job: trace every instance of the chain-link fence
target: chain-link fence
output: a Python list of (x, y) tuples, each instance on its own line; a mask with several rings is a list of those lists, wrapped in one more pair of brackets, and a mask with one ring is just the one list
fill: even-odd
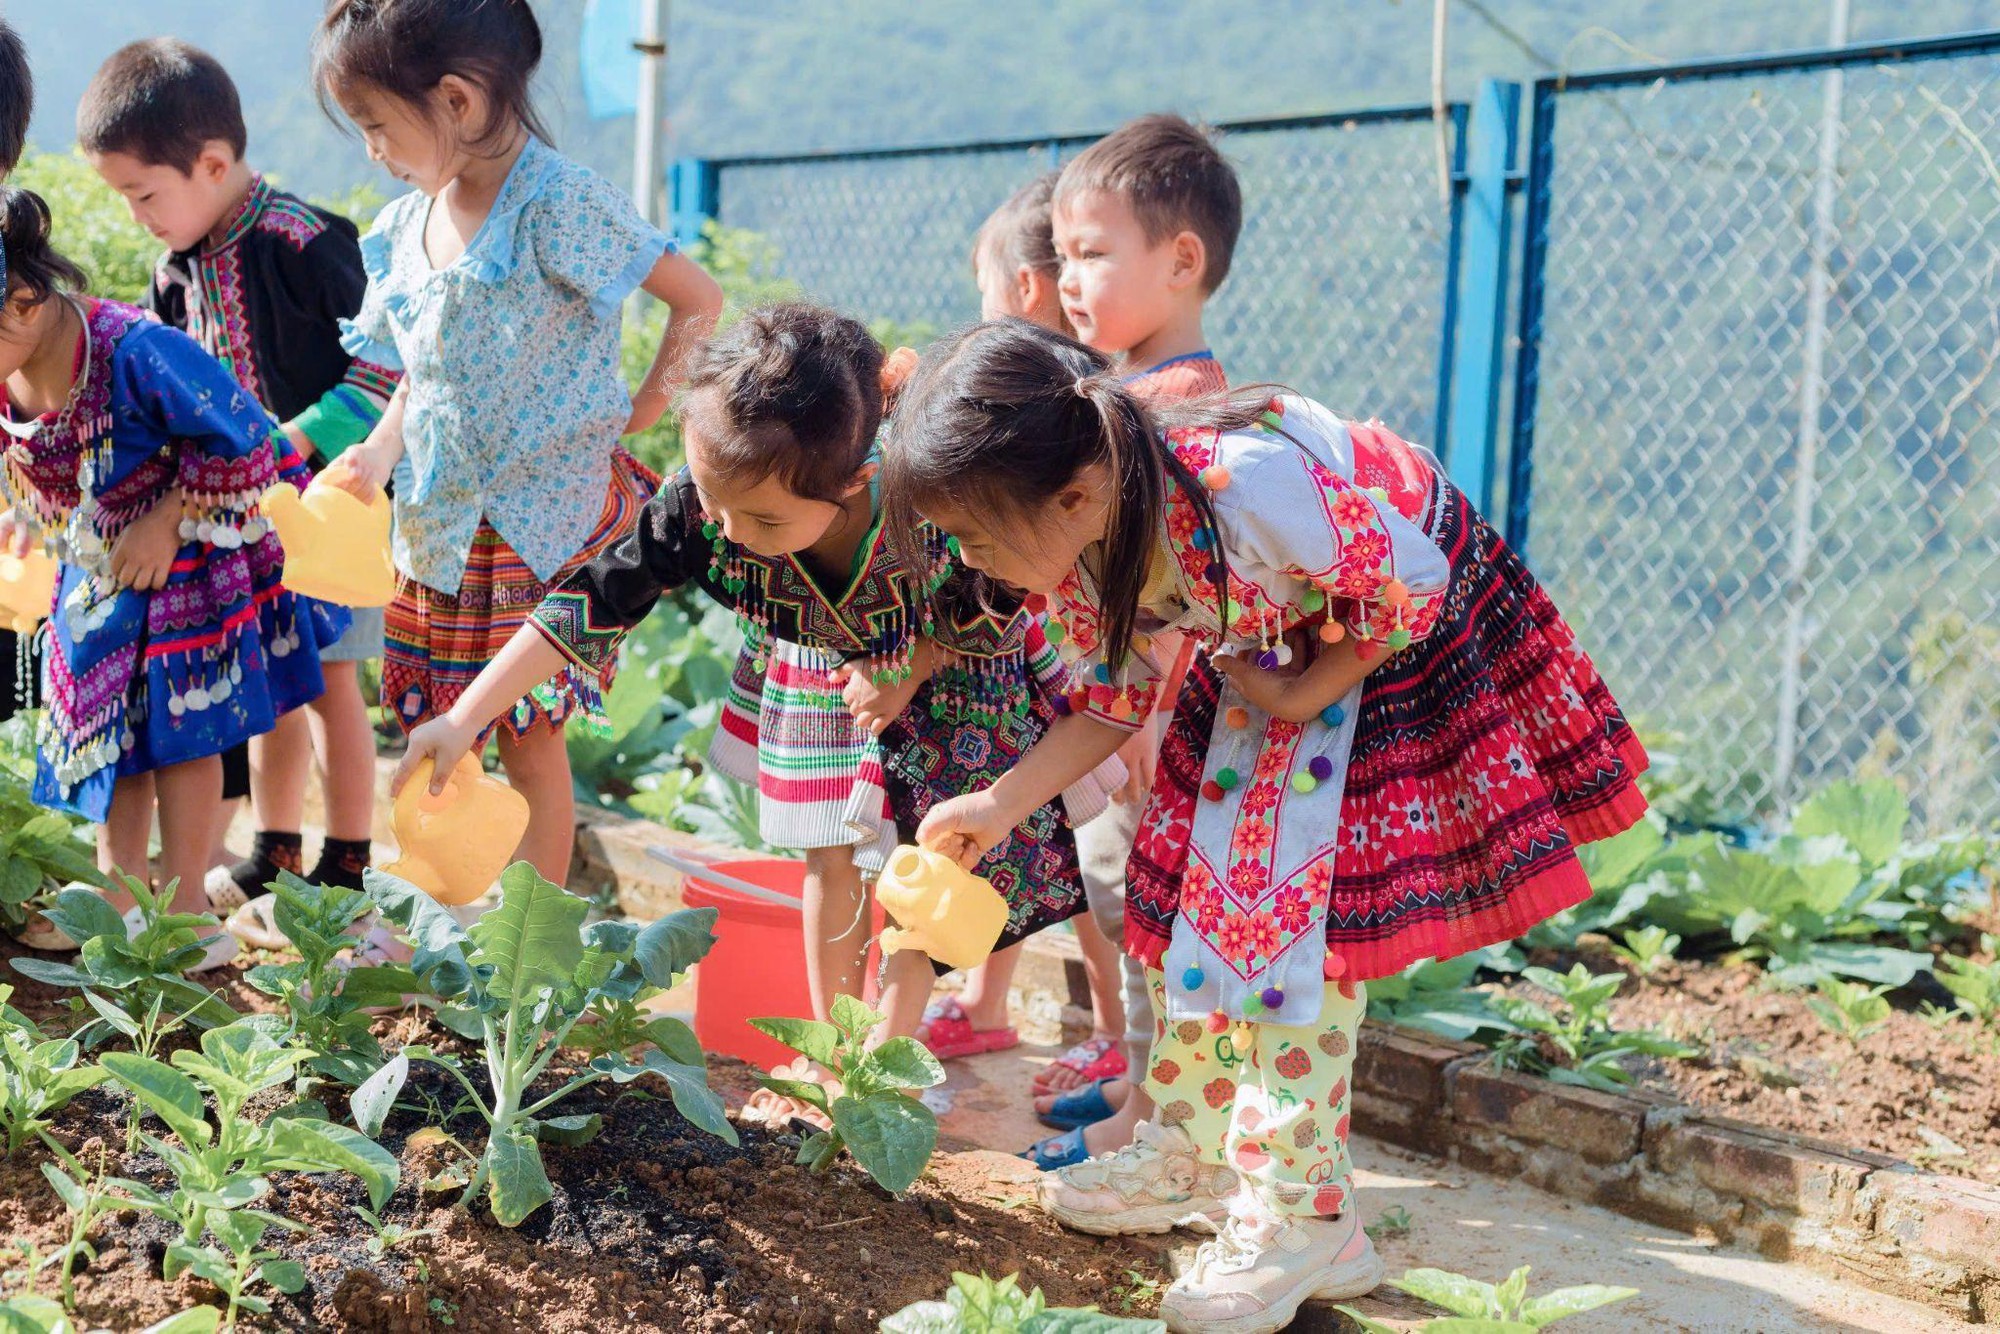
[(1624, 702), (1642, 723), (1678, 733), (1697, 770), (1733, 784), (1733, 804), (1772, 808), (1828, 779), (1874, 769), (1897, 775), (1933, 826), (2000, 814), (2000, 323), (2000, 38), (1946, 55), (1895, 61), (1832, 59), (1667, 79), (1581, 81), (1538, 88), (1530, 218), (1528, 284), (1542, 283), (1524, 383), (1535, 382), (1529, 418), (1516, 433), (1516, 478), (1531, 458), (1530, 556)]
[[(1826, 779), (1875, 770), (1896, 775), (1932, 826), (2000, 818), (2000, 102), (2000, 32), (1959, 38), (1543, 80), (1532, 90), (1520, 280), (1499, 290), (1520, 319), (1515, 372), (1489, 394), (1513, 419), (1505, 503), (1513, 532), (1642, 728), (1667, 737), (1729, 810), (1777, 810)], [(1453, 365), (1463, 205), (1439, 200), (1434, 128), (1421, 107), (1221, 128), (1244, 183), (1246, 223), (1233, 272), (1211, 308), (1210, 334), (1233, 379), (1282, 379), (1352, 415), (1378, 415), (1417, 437), (1440, 440), (1450, 377), (1489, 373)], [(1014, 189), (1085, 145), (1086, 139), (714, 163), (712, 213), (775, 240), (785, 272), (813, 296), (921, 337), (977, 316), (968, 246), (979, 222)], [(1510, 257), (1491, 246), (1464, 281), (1503, 283)], [(1448, 130), (1455, 162), (1464, 166), (1467, 115), (1454, 105)]]
[[(1220, 127), (1223, 146), (1242, 177), (1247, 216), (1230, 275), (1213, 302), (1207, 331), (1232, 379), (1275, 379), (1356, 415), (1380, 417), (1418, 438), (1432, 439), (1438, 414), (1441, 343), (1450, 256), (1450, 211), (1439, 194), (1434, 125), (1423, 108)], [(1090, 143), (1088, 138), (925, 151), (717, 162), (716, 216), (728, 225), (753, 229), (777, 243), (784, 272), (814, 298), (917, 335), (940, 333), (979, 316), (969, 249), (976, 229), (1014, 190)], [(1453, 105), (1448, 129), (1454, 148), (1463, 128), (1463, 108)]]

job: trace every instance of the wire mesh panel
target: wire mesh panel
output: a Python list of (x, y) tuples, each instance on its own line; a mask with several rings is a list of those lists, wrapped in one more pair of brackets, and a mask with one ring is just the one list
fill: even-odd
[[(1436, 421), (1439, 344), (1447, 276), (1448, 210), (1438, 196), (1433, 126), (1423, 117), (1399, 114), (1228, 132), (1222, 144), (1242, 177), (1246, 221), (1229, 277), (1212, 304), (1207, 330), (1232, 378), (1281, 380), (1347, 413), (1383, 418), (1413, 436), (1430, 439)], [(720, 221), (758, 231), (777, 243), (783, 271), (813, 297), (868, 319), (891, 319), (907, 334), (936, 334), (979, 316), (970, 263), (971, 240), (980, 222), (1014, 190), (1089, 140), (1036, 146), (945, 150), (920, 154), (724, 163), (717, 184)]]
[(1700, 771), (1727, 775), (1739, 804), (1767, 809), (1856, 770), (1895, 774), (1934, 827), (2000, 814), (2000, 349), (2000, 42), (1952, 57), (1575, 88), (1555, 96), (1538, 360), (1534, 364), (1531, 558), (1640, 725), (1677, 733)]

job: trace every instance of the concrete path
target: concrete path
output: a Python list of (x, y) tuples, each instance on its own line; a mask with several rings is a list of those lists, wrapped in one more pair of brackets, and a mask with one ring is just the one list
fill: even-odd
[[(1532, 1265), (1531, 1293), (1573, 1284), (1600, 1283), (1638, 1288), (1639, 1297), (1553, 1326), (1567, 1334), (1646, 1330), (1715, 1332), (1868, 1331), (1884, 1334), (1921, 1334), (1967, 1327), (1940, 1313), (1822, 1275), (1554, 1197), (1527, 1185), (1495, 1179), (1362, 1137), (1355, 1142), (1358, 1194), (1366, 1223), (1373, 1225), (1394, 1209), (1408, 1213), (1408, 1232), (1380, 1234), (1377, 1242), (1392, 1277), (1414, 1267), (1436, 1267), (1496, 1283), (1521, 1264)], [(1034, 1121), (1026, 1090), (1034, 1072), (1059, 1049), (1023, 1046), (1011, 1051), (947, 1063), (950, 1079), (932, 1098), (944, 1135), (963, 1146), (1016, 1151), (1049, 1132)], [(1398, 1324), (1421, 1322), (1428, 1309), (1388, 1288), (1354, 1305), (1376, 1319)], [(1343, 1329), (1347, 1322), (1326, 1310), (1312, 1313), (1293, 1326), (1296, 1332)]]

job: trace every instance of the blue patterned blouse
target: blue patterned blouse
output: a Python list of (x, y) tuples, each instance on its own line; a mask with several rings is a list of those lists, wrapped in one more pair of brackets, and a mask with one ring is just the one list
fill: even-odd
[(343, 326), (348, 353), (405, 372), (410, 391), (403, 424), (407, 452), (396, 472), (395, 557), (400, 570), (438, 592), (457, 594), (480, 519), (487, 519), (541, 581), (550, 580), (586, 540), (600, 519), (610, 483), (612, 453), (631, 410), (630, 393), (620, 373), (620, 306), (674, 243), (639, 216), (628, 194), (531, 137), (505, 179), (489, 215), (460, 258), (440, 269), (431, 266), (422, 241), (432, 199), (416, 191), (389, 203), (361, 244), (369, 284), (361, 311)]

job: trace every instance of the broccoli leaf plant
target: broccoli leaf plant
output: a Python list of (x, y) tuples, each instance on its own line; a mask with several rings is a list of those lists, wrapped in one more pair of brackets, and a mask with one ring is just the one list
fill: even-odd
[(714, 910), (684, 911), (643, 928), (624, 922), (584, 923), (589, 903), (542, 878), (525, 862), (502, 873), (502, 901), (466, 930), (441, 906), (405, 880), (370, 870), (366, 890), (387, 919), (408, 932), (417, 948), (410, 965), (420, 987), (436, 998), (442, 1023), (482, 1046), (488, 1088), (479, 1089), (452, 1056), (426, 1047), (408, 1046), (353, 1093), (355, 1125), (378, 1134), (408, 1075), (410, 1061), (430, 1061), (454, 1075), (489, 1128), (488, 1140), (465, 1184), (462, 1206), (487, 1191), (496, 1221), (515, 1227), (553, 1196), (538, 1145), (586, 1143), (602, 1127), (598, 1115), (543, 1115), (575, 1091), (604, 1079), (624, 1084), (650, 1072), (664, 1079), (677, 1111), (698, 1127), (735, 1144), (737, 1137), (719, 1097), (708, 1087), (701, 1047), (685, 1025), (670, 1019), (655, 1021), (646, 1034), (655, 1045), (635, 1060), (620, 1052), (601, 1054), (543, 1097), (530, 1093), (582, 1019), (644, 986), (664, 987), (708, 950)]
[(46, 911), (47, 919), (80, 946), (75, 965), (37, 958), (15, 958), (9, 961), (16, 971), (46, 985), (77, 988), (98, 999), (104, 999), (128, 1016), (173, 1014), (203, 1029), (228, 1024), (238, 1016), (218, 995), (184, 976), (223, 930), (214, 916), (169, 912), (175, 882), (156, 892), (136, 877), (124, 876), (120, 881), (136, 902), (140, 922), (136, 931), (129, 931), (124, 917), (99, 893), (84, 887), (65, 888)]
[(752, 1018), (751, 1025), (831, 1072), (840, 1089), (833, 1093), (816, 1081), (766, 1077), (761, 1082), (772, 1091), (814, 1107), (828, 1118), (832, 1128), (819, 1130), (803, 1140), (796, 1160), (815, 1173), (826, 1172), (844, 1147), (877, 1183), (897, 1195), (912, 1186), (928, 1163), (938, 1137), (934, 1112), (908, 1093), (933, 1087), (946, 1079), (941, 1065), (923, 1045), (912, 1037), (894, 1037), (871, 1049), (866, 1046), (867, 1035), (884, 1021), (884, 1016), (851, 996), (836, 996), (828, 1022), (793, 1018)]
[[(253, 1100), (290, 1082), (300, 1064), (313, 1056), (309, 1049), (281, 1044), (265, 1017), (247, 1019), (203, 1033), (199, 1050), (175, 1051), (170, 1064), (126, 1052), (107, 1053), (103, 1065), (166, 1127), (177, 1144), (147, 1133), (143, 1139), (172, 1172), (175, 1184), (171, 1193), (134, 1198), (138, 1204), (179, 1225), (180, 1237), (167, 1253), (167, 1279), (191, 1268), (230, 1291), (214, 1274), (226, 1270), (239, 1279), (231, 1301), (236, 1306), (243, 1285), (269, 1268), (255, 1252), (266, 1227), (285, 1223), (250, 1207), (270, 1193), (270, 1172), (351, 1172), (366, 1185), (372, 1205), (379, 1209), (397, 1186), (398, 1161), (383, 1148), (350, 1127), (302, 1115), (277, 1115), (260, 1122), (246, 1114)], [(236, 1258), (230, 1260), (202, 1243), (204, 1231), (212, 1232)], [(266, 1279), (282, 1289), (290, 1271), (266, 1272)]]
[(104, 1081), (107, 1073), (99, 1067), (79, 1064), (81, 1049), (73, 1039), (48, 1040), (30, 1020), (7, 1004), (13, 988), (0, 983), (0, 1131), (4, 1131), (6, 1156), (10, 1156), (35, 1136), (42, 1135), (55, 1117), (76, 1095)]
[(333, 885), (316, 885), (283, 871), (269, 887), (274, 897), (273, 920), (301, 956), (294, 962), (258, 964), (245, 977), (254, 988), (279, 1000), (290, 1017), (292, 1040), (319, 1053), (304, 1065), (312, 1073), (353, 1087), (380, 1066), (385, 1055), (371, 1030), (370, 1007), (394, 1004), (418, 986), (410, 970), (400, 965), (342, 968), (339, 955), (356, 944), (348, 929), (374, 909), (364, 892)]

